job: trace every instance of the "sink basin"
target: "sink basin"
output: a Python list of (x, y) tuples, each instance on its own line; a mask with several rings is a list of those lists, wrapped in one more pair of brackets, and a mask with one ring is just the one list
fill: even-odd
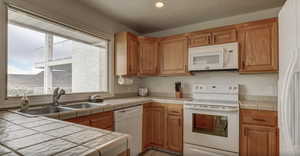
[(70, 111), (73, 109), (58, 107), (44, 107), (40, 108), (30, 108), (26, 111), (22, 112), (23, 113), (33, 115), (44, 115), (53, 113), (66, 112)]
[(77, 103), (79, 104), (75, 104), (65, 105), (61, 107), (75, 109), (79, 109), (92, 108), (97, 107), (101, 104), (89, 103)]

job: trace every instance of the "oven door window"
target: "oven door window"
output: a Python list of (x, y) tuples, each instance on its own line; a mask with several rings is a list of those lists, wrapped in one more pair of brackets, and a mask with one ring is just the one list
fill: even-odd
[(208, 115), (204, 114), (193, 114), (193, 132), (195, 133), (199, 133), (204, 134), (217, 136), (226, 137), (228, 136), (228, 118), (225, 116)]

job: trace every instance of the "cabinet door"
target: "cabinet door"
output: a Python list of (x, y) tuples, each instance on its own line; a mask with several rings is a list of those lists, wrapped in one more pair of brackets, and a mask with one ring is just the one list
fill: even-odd
[(267, 20), (246, 24), (239, 29), (240, 53), (240, 72), (276, 72), (278, 69), (278, 32), (277, 19), (270, 19)]
[(153, 126), (153, 145), (159, 147), (163, 148), (164, 144), (164, 140), (165, 136), (164, 137), (165, 127), (165, 111), (164, 107), (155, 107), (153, 108), (152, 108)]
[(278, 148), (277, 141), (277, 128), (249, 125), (242, 125), (241, 128), (241, 135), (242, 133), (241, 140), (240, 155), (243, 156), (259, 156), (257, 155), (266, 156), (277, 156), (278, 152), (277, 153)]
[(112, 130), (113, 128), (113, 112), (105, 112), (96, 114), (90, 116), (90, 126), (93, 127), (103, 129), (107, 129)]
[(139, 47), (140, 45), (139, 52), (139, 75), (156, 75), (158, 72), (158, 44), (157, 39), (153, 38), (143, 38), (139, 40)]
[(144, 104), (143, 115), (143, 147), (144, 149), (150, 146), (151, 146), (151, 145), (153, 141), (153, 118), (152, 109), (149, 107), (145, 107), (145, 106)]
[(203, 46), (211, 44), (211, 33), (207, 32), (193, 32), (195, 33), (190, 33), (189, 38), (189, 47), (196, 47)]
[(171, 37), (167, 39), (163, 39), (160, 43), (160, 54), (161, 62), (160, 74), (165, 75), (188, 74), (187, 73), (187, 69), (188, 51), (187, 38), (183, 36), (184, 37)]
[(212, 40), (213, 44), (220, 44), (233, 42), (237, 41), (237, 33), (236, 29), (231, 29), (229, 30), (224, 30), (220, 31), (212, 32), (212, 38), (213, 38)]
[(166, 135), (167, 143), (167, 148), (170, 150), (178, 152), (182, 152), (183, 135), (182, 118), (180, 115), (168, 115), (167, 118), (167, 131)]
[(127, 58), (127, 66), (128, 74), (126, 75), (137, 75), (138, 71), (138, 53), (139, 45), (137, 37), (132, 34), (128, 33), (127, 40)]

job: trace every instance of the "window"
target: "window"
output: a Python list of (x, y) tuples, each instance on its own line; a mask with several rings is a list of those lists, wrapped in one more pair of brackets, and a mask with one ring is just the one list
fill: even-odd
[(59, 87), (65, 89), (67, 93), (108, 92), (108, 41), (70, 28), (65, 26), (36, 17), (13, 9), (8, 9), (8, 25), (7, 34), (8, 38), (7, 67), (7, 93), (8, 97), (22, 96), (23, 94), (30, 95), (44, 95), (51, 94), (54, 88)]

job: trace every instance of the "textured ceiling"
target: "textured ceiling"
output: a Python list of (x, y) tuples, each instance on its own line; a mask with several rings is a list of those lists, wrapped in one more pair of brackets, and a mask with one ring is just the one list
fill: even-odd
[(261, 10), (271, 8), (282, 6), (285, 0), (161, 0), (165, 2), (165, 7), (161, 8), (157, 8), (153, 5), (159, 0), (79, 0), (80, 2), (96, 9), (101, 13), (122, 23), (140, 33), (148, 33), (181, 26), (205, 21), (225, 17)]

